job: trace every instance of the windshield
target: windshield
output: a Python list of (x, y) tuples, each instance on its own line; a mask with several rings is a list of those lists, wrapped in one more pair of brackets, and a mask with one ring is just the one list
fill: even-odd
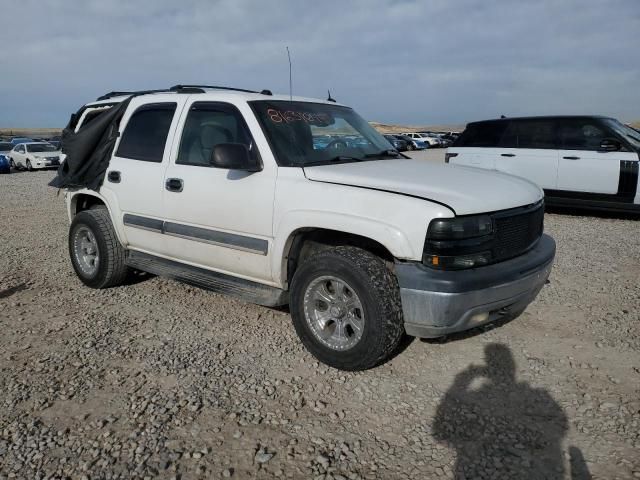
[(41, 144), (31, 144), (27, 145), (27, 151), (32, 153), (39, 152), (49, 152), (56, 151), (56, 147), (52, 146), (54, 145), (48, 144), (43, 143)]
[(339, 162), (348, 162), (398, 157), (397, 153), (386, 139), (350, 108), (341, 106), (307, 102), (285, 101), (255, 101), (250, 103), (259, 120), (275, 154), (279, 166), (305, 166)]
[(608, 126), (618, 134), (625, 138), (625, 139), (636, 151), (640, 151), (640, 132), (637, 131), (623, 124), (615, 119), (609, 118), (604, 120), (607, 126)]
[(0, 152), (4, 152), (12, 150), (13, 146), (11, 143), (4, 142), (0, 142)]

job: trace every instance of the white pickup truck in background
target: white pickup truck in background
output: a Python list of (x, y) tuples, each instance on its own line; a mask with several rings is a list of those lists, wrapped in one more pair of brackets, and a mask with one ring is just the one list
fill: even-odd
[[(296, 332), (308, 350), (321, 361), (339, 369), (358, 370), (374, 367), (393, 354), (404, 333), (421, 337), (437, 337), (520, 314), (539, 292), (550, 273), (555, 252), (555, 241), (543, 233), (543, 191), (533, 183), (508, 175), (407, 159), (391, 148), (390, 143), (349, 107), (333, 102), (211, 87), (177, 86), (165, 91), (107, 96), (82, 108), (71, 120), (66, 141), (90, 131), (82, 122), (129, 102), (115, 127), (114, 144), (98, 188), (69, 187), (65, 195), (70, 219), (69, 249), (75, 272), (88, 287), (103, 288), (121, 284), (130, 268), (163, 275), (268, 306), (289, 304)], [(334, 138), (319, 148), (313, 137)], [(68, 152), (69, 169), (78, 161)]]

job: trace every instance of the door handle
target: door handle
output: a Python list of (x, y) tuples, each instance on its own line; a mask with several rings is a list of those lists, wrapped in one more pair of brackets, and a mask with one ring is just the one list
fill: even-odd
[(110, 171), (108, 174), (108, 181), (112, 183), (120, 183), (121, 179), (121, 172), (117, 171)]
[(580, 157), (574, 156), (564, 156), (563, 159), (572, 160), (576, 160), (580, 159)]
[(183, 190), (184, 184), (182, 179), (174, 178), (170, 178), (166, 180), (165, 187), (168, 191), (176, 192), (180, 192)]
[(503, 157), (513, 157), (517, 156), (514, 154), (508, 153), (504, 153), (500, 155)]

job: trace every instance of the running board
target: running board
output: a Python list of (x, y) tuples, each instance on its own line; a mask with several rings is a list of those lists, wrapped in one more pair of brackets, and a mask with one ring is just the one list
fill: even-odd
[(251, 303), (272, 307), (288, 304), (288, 292), (280, 289), (255, 282), (169, 260), (148, 254), (130, 250), (125, 263), (130, 267), (156, 275), (173, 279), (208, 290), (236, 297)]

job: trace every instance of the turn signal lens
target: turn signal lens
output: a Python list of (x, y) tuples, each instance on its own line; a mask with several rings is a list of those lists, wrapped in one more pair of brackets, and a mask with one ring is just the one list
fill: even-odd
[(458, 270), (479, 267), (489, 264), (491, 260), (491, 252), (482, 252), (480, 253), (456, 256), (452, 256), (424, 255), (423, 259), (423, 263), (433, 268), (448, 270)]

